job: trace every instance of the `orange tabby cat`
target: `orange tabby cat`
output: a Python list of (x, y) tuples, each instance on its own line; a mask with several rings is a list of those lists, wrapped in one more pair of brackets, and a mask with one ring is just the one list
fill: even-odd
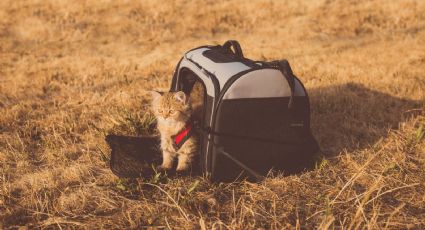
[(187, 136), (185, 141), (183, 141), (181, 146), (176, 147), (176, 135), (180, 135), (187, 127), (191, 125), (190, 122), (192, 118), (192, 107), (188, 96), (183, 92), (167, 92), (162, 94), (158, 92), (152, 91), (151, 92), (153, 98), (152, 103), (152, 108), (157, 120), (157, 127), (161, 136), (161, 146), (163, 157), (161, 168), (165, 170), (168, 170), (172, 168), (174, 158), (178, 157), (177, 171), (183, 171), (189, 168), (197, 151), (197, 140), (195, 135)]

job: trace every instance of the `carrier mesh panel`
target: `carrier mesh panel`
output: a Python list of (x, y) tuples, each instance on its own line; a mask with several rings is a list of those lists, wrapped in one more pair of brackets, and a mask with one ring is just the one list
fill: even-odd
[(152, 165), (156, 166), (161, 164), (161, 153), (159, 147), (159, 137), (131, 137), (127, 136), (107, 135), (106, 140), (111, 149), (110, 167), (113, 173), (120, 177), (128, 178), (145, 177), (150, 177), (154, 172)]

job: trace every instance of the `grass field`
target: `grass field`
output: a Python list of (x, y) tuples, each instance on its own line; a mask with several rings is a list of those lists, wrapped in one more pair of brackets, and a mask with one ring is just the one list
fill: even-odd
[[(178, 229), (386, 229), (425, 229), (425, 103), (425, 1), (419, 0), (367, 0), (243, 1), (182, 1), (78, 1), (28, 0), (24, 1), (2, 0), (0, 4), (0, 229), (51, 228), (59, 229), (140, 228), (144, 226)], [(133, 182), (121, 180), (112, 174), (108, 167), (109, 150), (104, 138), (106, 134), (143, 135), (149, 122), (147, 89), (168, 90), (172, 72), (182, 54), (190, 48), (207, 44), (220, 44), (229, 39), (239, 40), (247, 57), (260, 60), (288, 59), (295, 73), (305, 85), (310, 95), (312, 114), (312, 130), (322, 149), (324, 157), (315, 170), (288, 177), (271, 177), (260, 183), (212, 184), (202, 177), (164, 180), (150, 179)]]

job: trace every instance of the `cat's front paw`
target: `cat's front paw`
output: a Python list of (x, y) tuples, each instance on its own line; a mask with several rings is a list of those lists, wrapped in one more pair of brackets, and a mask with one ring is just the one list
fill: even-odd
[(172, 168), (172, 166), (166, 165), (161, 165), (157, 167), (157, 170), (160, 171), (170, 171)]
[(176, 175), (181, 176), (187, 176), (191, 175), (191, 169), (188, 165), (187, 167), (183, 167), (179, 168), (176, 169)]
[(178, 164), (177, 169), (176, 167), (176, 172), (182, 172), (186, 171), (190, 168), (189, 165), (190, 164)]
[(191, 160), (192, 160), (191, 156), (187, 154), (181, 154), (180, 156), (179, 154), (178, 162), (176, 170), (178, 172), (182, 172), (186, 171), (190, 168), (191, 164)]

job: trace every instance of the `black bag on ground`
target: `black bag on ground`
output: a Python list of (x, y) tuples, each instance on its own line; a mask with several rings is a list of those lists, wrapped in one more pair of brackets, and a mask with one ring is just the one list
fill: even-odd
[(223, 45), (198, 47), (187, 52), (178, 63), (172, 79), (171, 91), (183, 91), (189, 95), (196, 80), (201, 82), (204, 87), (205, 96), (203, 119), (198, 121), (200, 137), (199, 150), (199, 164), (202, 174), (206, 175), (214, 181), (232, 181), (240, 178), (261, 179), (268, 174), (271, 170), (288, 174), (298, 173), (313, 166), (319, 148), (310, 131), (310, 108), (308, 94), (300, 81), (293, 73), (287, 60), (269, 62), (255, 61), (245, 58), (238, 41), (228, 41)]

